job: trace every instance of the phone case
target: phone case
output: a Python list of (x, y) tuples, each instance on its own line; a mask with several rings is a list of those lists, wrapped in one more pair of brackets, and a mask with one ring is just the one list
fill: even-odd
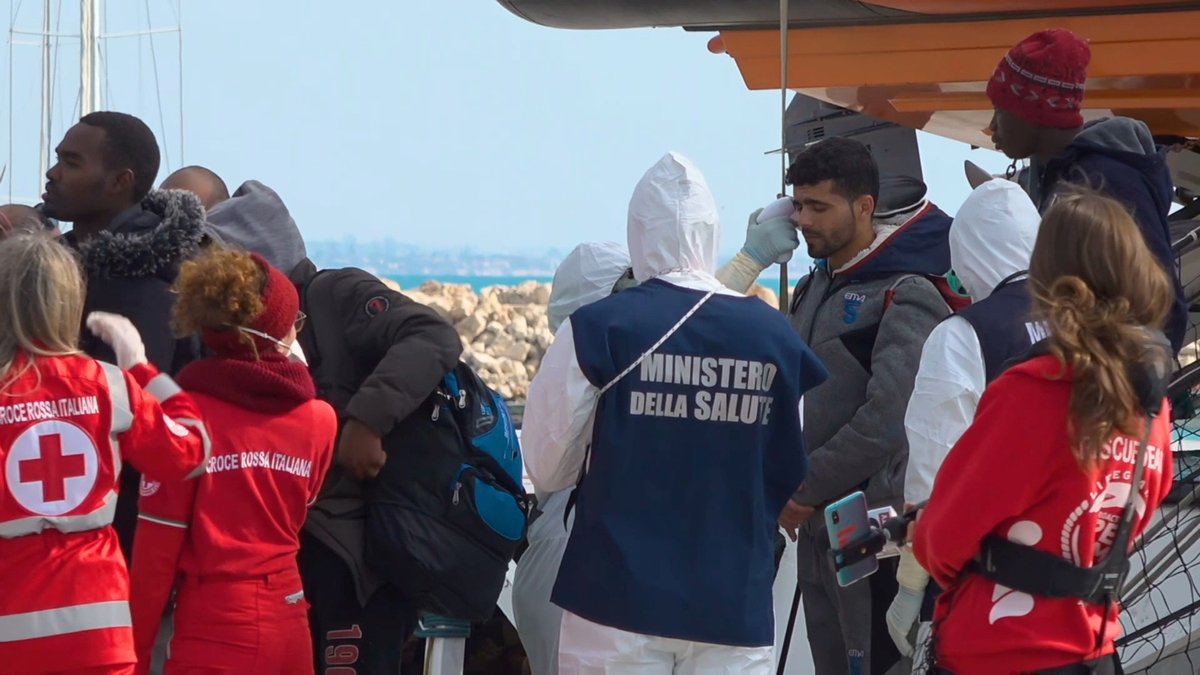
[[(841, 550), (867, 537), (871, 531), (865, 496), (860, 490), (826, 507), (824, 515), (830, 543), (833, 549)], [(836, 572), (839, 586), (845, 587), (874, 573), (878, 568), (878, 560), (874, 555)]]

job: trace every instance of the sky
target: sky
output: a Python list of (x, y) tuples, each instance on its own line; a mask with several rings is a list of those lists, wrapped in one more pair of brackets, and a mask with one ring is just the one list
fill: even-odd
[[(308, 240), (391, 239), (428, 248), (504, 252), (565, 250), (586, 239), (624, 241), (628, 196), (645, 170), (670, 150), (690, 157), (706, 175), (722, 213), (722, 255), (730, 256), (740, 247), (748, 213), (772, 200), (779, 189), (780, 159), (763, 153), (780, 145), (779, 91), (747, 91), (733, 60), (705, 49), (711, 33), (689, 33), (677, 28), (606, 31), (569, 31), (540, 27), (512, 15), (494, 0), (435, 2), (276, 0), (147, 0), (140, 2), (103, 1), (106, 34), (182, 26), (182, 33), (104, 39), (103, 108), (138, 114), (156, 131), (164, 157), (160, 179), (186, 163), (214, 168), (232, 187), (255, 178), (278, 190)], [(38, 162), (41, 51), (32, 36), (10, 34), (10, 47), (2, 53), (8, 133), (0, 127), (7, 173), (0, 187), (22, 202), (42, 193)], [(919, 142), (931, 198), (952, 214), (969, 191), (961, 169), (966, 158), (999, 173), (1008, 163), (997, 153), (922, 134)], [(78, 116), (79, 41), (68, 37), (56, 41), (51, 148)], [(9, 0), (10, 25), (21, 31), (40, 29), (43, 3), (37, 0)], [(79, 2), (51, 0), (53, 32), (78, 33)]]

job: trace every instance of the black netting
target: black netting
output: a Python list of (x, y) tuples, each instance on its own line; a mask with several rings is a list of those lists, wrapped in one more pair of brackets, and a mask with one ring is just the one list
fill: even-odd
[(1172, 381), (1171, 395), (1175, 420), (1173, 445), (1175, 477), (1174, 488), (1151, 526), (1140, 541), (1132, 558), (1132, 570), (1122, 595), (1122, 637), (1116, 642), (1127, 673), (1152, 673), (1159, 675), (1200, 673), (1200, 509), (1200, 414), (1200, 361), (1181, 370)]

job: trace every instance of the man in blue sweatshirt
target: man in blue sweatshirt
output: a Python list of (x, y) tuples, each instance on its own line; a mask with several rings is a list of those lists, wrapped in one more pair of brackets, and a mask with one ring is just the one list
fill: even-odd
[(1120, 116), (1085, 122), (1081, 114), (1090, 55), (1087, 42), (1067, 29), (1054, 29), (1036, 32), (1011, 49), (999, 63), (986, 89), (995, 111), (990, 127), (996, 148), (1013, 160), (1031, 159), (1027, 180), (1022, 181), (1039, 211), (1044, 212), (1063, 189), (1073, 185), (1095, 189), (1125, 204), (1141, 229), (1146, 242), (1174, 280), (1176, 299), (1165, 329), (1177, 353), (1187, 332), (1188, 314), (1172, 253), (1167, 216), (1172, 202), (1173, 184), (1163, 155), (1144, 122)]

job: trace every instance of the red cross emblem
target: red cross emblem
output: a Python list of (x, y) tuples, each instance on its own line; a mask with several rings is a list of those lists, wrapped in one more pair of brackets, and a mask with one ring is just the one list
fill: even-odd
[(43, 502), (55, 502), (64, 500), (66, 496), (66, 479), (84, 476), (86, 472), (86, 462), (83, 454), (64, 455), (62, 449), (62, 435), (42, 435), (38, 439), (40, 454), (38, 458), (18, 462), (21, 482), (40, 482)]
[(69, 514), (85, 502), (94, 490), (102, 468), (98, 449), (94, 440), (84, 429), (66, 420), (46, 420), (28, 427), (14, 440), (4, 461), (5, 483), (10, 494), (22, 507), (32, 514), (54, 516)]

